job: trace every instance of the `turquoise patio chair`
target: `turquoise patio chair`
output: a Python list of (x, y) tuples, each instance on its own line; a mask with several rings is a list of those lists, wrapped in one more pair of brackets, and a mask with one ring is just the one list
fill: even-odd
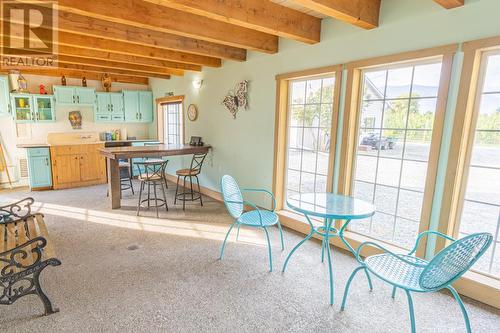
[[(271, 245), (267, 228), (277, 224), (279, 230), (282, 249), (284, 251), (284, 244), (282, 228), (279, 221), (278, 216), (274, 211), (276, 206), (275, 198), (272, 192), (262, 189), (240, 189), (234, 178), (228, 175), (224, 175), (221, 180), (221, 190), (223, 199), (226, 207), (229, 213), (235, 220), (231, 225), (226, 235), (221, 249), (220, 260), (222, 260), (227, 240), (230, 233), (234, 226), (238, 226), (238, 236), (240, 227), (244, 226), (262, 228), (265, 233), (268, 245), (269, 261), (270, 270), (272, 273), (272, 260)], [(271, 198), (273, 202), (272, 210), (260, 209), (254, 204), (248, 201), (243, 200), (242, 192), (260, 192), (267, 193)], [(248, 205), (254, 209), (243, 213), (244, 205)]]
[[(475, 233), (458, 240), (452, 238), (438, 232), (426, 231), (418, 236), (414, 247), (407, 255), (396, 254), (373, 242), (363, 242), (356, 251), (356, 258), (361, 265), (353, 271), (346, 284), (341, 310), (345, 309), (346, 300), (351, 282), (358, 271), (366, 269), (382, 280), (393, 286), (392, 296), (394, 299), (397, 288), (403, 289), (407, 295), (411, 324), (411, 332), (416, 333), (415, 317), (411, 292), (432, 292), (447, 288), (452, 294), (458, 303), (465, 321), (467, 332), (471, 333), (471, 329), (468, 315), (463, 303), (458, 294), (451, 284), (459, 278), (481, 257), (491, 244), (493, 237), (488, 233)], [(431, 234), (442, 237), (452, 242), (452, 243), (435, 255), (433, 259), (429, 261), (415, 257), (414, 255), (423, 236)], [(374, 246), (384, 251), (384, 253), (366, 257), (364, 261), (360, 258), (360, 250), (367, 245)]]

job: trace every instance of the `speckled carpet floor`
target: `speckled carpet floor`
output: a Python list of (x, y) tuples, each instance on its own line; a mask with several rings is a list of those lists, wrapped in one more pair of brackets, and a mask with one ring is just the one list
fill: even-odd
[[(392, 300), (390, 287), (374, 279), (374, 292), (369, 292), (364, 276), (359, 274), (353, 282), (346, 311), (340, 312), (340, 303), (346, 280), (357, 264), (350, 254), (333, 249), (335, 283), (335, 305), (328, 305), (328, 273), (326, 264), (320, 262), (320, 242), (310, 241), (294, 254), (284, 275), (280, 271), (286, 255), (304, 236), (285, 229), (285, 251), (281, 253), (277, 229), (272, 231), (274, 272), (269, 273), (263, 235), (256, 229), (242, 229), (239, 242), (235, 243), (235, 231), (227, 248), (223, 262), (217, 260), (223, 238), (231, 220), (221, 203), (206, 197), (204, 207), (190, 203), (184, 213), (182, 207), (173, 205), (173, 185), (168, 191), (170, 212), (161, 211), (160, 219), (156, 219), (154, 210), (135, 217), (136, 197), (124, 193), (122, 210), (108, 209), (105, 185), (78, 189), (31, 193), (24, 190), (0, 192), (0, 204), (32, 195), (44, 215), (62, 266), (46, 268), (42, 276), (43, 288), (61, 312), (44, 317), (41, 303), (36, 296), (24, 297), (11, 306), (0, 306), (0, 331), (17, 332), (310, 332), (410, 332), (406, 297), (400, 293)], [(466, 332), (458, 305), (448, 293), (414, 295), (418, 332)], [(500, 311), (464, 297), (474, 332), (500, 332)]]

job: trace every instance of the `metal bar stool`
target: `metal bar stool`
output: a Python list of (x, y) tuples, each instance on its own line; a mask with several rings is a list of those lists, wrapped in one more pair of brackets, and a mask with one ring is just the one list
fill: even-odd
[[(157, 157), (145, 157), (144, 159), (148, 161), (161, 161), (164, 159)], [(144, 146), (155, 146), (159, 145), (158, 143), (146, 142), (145, 141)], [(165, 185), (168, 190), (168, 184), (165, 176)]]
[[(120, 159), (119, 163), (120, 179), (120, 196), (124, 190), (131, 190), (133, 196), (135, 194), (132, 182), (132, 173), (131, 166), (130, 162), (125, 161)], [(109, 195), (109, 190), (108, 188), (107, 195), (108, 197)]]
[[(188, 169), (181, 169), (176, 171), (177, 179), (176, 192), (174, 202), (175, 205), (177, 200), (181, 200), (183, 203), (183, 210), (185, 210), (185, 201), (195, 201), (199, 199), (202, 207), (203, 205), (202, 198), (198, 176), (200, 174), (203, 163), (206, 157), (207, 153), (197, 153), (193, 155), (191, 163), (191, 167)], [(183, 193), (178, 193), (180, 177), (183, 177)], [(198, 190), (197, 192), (193, 190), (193, 177), (197, 180)], [(190, 191), (186, 193), (186, 178), (189, 177), (190, 185)], [(185, 197), (188, 195), (188, 198)]]
[[(164, 206), (168, 212), (167, 200), (164, 187), (162, 186), (166, 183), (165, 176), (165, 169), (169, 161), (159, 160), (146, 160), (146, 161), (134, 163), (140, 168), (143, 168), (144, 172), (140, 174), (138, 178), (141, 183), (137, 211), (137, 216), (139, 216), (141, 206), (145, 202), (147, 202), (148, 210), (151, 206), (153, 200), (156, 210), (156, 216), (159, 217), (159, 213), (158, 208)], [(163, 194), (163, 199), (157, 197), (157, 189), (158, 185), (161, 189)], [(147, 198), (142, 199), (142, 194), (147, 184), (148, 189)], [(153, 199), (151, 196), (151, 187), (153, 187)]]

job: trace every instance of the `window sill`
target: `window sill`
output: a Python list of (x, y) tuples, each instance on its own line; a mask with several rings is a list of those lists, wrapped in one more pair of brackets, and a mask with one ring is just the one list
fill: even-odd
[[(469, 271), (453, 284), (459, 293), (466, 296), (494, 307), (500, 310), (500, 280), (495, 279), (472, 271)], [(301, 214), (286, 210), (281, 210), (276, 212), (279, 216), (282, 225), (307, 235), (311, 229), (305, 217)], [(355, 250), (362, 242), (369, 241), (374, 241), (371, 238), (354, 233), (346, 231), (345, 238)], [(363, 256), (368, 256), (381, 253), (380, 249), (368, 246), (365, 246), (360, 254)], [(389, 250), (398, 253), (407, 253), (408, 251), (398, 247), (383, 242), (383, 246)], [(347, 249), (337, 236), (329, 242), (340, 249), (347, 250)], [(316, 234), (312, 238), (320, 239)], [(312, 221), (314, 222), (322, 223), (319, 221)]]

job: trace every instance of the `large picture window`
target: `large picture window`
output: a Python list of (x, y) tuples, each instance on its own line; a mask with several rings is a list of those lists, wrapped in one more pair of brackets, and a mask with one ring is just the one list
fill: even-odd
[(478, 92), (474, 109), (474, 124), (468, 172), (458, 233), (459, 238), (475, 232), (490, 232), (494, 238), (494, 242), (487, 252), (474, 267), (475, 270), (498, 277), (500, 277), (500, 248), (499, 244), (500, 214), (500, 51), (490, 53), (485, 53), (482, 58), (480, 75), (478, 83)]
[(362, 72), (362, 93), (360, 107), (360, 115), (358, 145), (356, 155), (354, 183), (354, 196), (374, 203), (378, 211), (372, 218), (352, 224), (351, 230), (408, 248), (413, 245), (419, 229), (428, 164), (441, 70), (441, 61), (436, 62), (408, 65), (396, 68), (379, 67)]
[(335, 78), (333, 75), (326, 77), (296, 80), (289, 83), (288, 128), (286, 179), (286, 197), (297, 193), (314, 192), (325, 192), (327, 188), (332, 119)]

